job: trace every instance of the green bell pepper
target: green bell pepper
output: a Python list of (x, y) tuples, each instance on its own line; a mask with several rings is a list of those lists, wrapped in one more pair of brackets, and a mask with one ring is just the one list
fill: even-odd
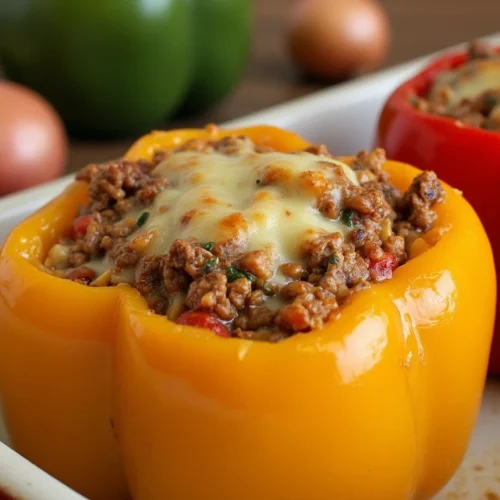
[(197, 111), (212, 105), (230, 91), (241, 75), (246, 61), (251, 29), (251, 0), (22, 0), (0, 1), (0, 61), (7, 77), (37, 90), (53, 104), (71, 129), (81, 132), (103, 135), (134, 134), (156, 126), (179, 111)]

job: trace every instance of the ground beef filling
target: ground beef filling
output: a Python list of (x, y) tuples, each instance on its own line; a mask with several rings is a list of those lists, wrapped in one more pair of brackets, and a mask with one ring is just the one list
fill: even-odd
[(469, 44), (467, 61), (460, 68), (439, 74), (426, 96), (411, 96), (412, 103), (418, 110), (451, 118), (464, 125), (496, 131), (500, 129), (500, 66), (500, 55), (493, 47), (487, 44), (478, 42), (473, 42)]
[[(255, 146), (248, 137), (227, 137), (217, 141), (193, 140), (170, 152), (158, 152), (151, 162), (118, 161), (85, 167), (76, 177), (88, 182), (90, 201), (73, 223), (72, 231), (49, 251), (45, 264), (48, 272), (90, 286), (111, 286), (123, 282), (129, 283), (141, 293), (152, 310), (180, 322), (208, 327), (216, 332), (247, 339), (277, 341), (299, 332), (320, 328), (336, 315), (338, 309), (353, 293), (390, 278), (395, 269), (406, 262), (412, 242), (431, 228), (436, 218), (435, 205), (444, 199), (444, 190), (433, 172), (425, 172), (416, 177), (407, 191), (402, 193), (390, 183), (388, 175), (382, 168), (385, 161), (384, 150), (361, 151), (351, 165), (359, 184), (344, 183), (334, 199), (328, 195), (332, 188), (311, 171), (302, 176), (314, 189), (318, 210), (324, 217), (341, 221), (348, 231), (346, 238), (339, 232), (319, 234), (300, 244), (300, 262), (280, 262), (267, 248), (248, 250), (240, 239), (225, 241), (200, 241), (193, 237), (174, 240), (166, 253), (161, 254), (146, 252), (156, 236), (153, 232), (141, 232), (140, 228), (148, 219), (148, 208), (160, 192), (169, 189), (169, 179), (155, 177), (153, 169), (170, 155), (184, 151), (236, 155), (244, 149), (258, 155), (272, 150)], [(105, 256), (113, 265), (98, 276), (90, 263)], [(330, 157), (324, 145), (307, 148), (307, 153)], [(198, 323), (189, 323), (187, 315), (195, 313)], [(271, 176), (258, 181), (264, 184), (277, 181)], [(141, 214), (132, 218), (131, 213)]]

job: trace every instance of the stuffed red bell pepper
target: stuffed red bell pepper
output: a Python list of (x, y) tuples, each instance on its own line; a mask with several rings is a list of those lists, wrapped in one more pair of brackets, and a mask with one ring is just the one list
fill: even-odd
[[(496, 263), (500, 264), (500, 232), (498, 228), (498, 197), (500, 193), (500, 51), (486, 44), (474, 42), (469, 45), (468, 50), (446, 55), (436, 60), (421, 72), (395, 90), (384, 106), (378, 125), (377, 144), (385, 149), (389, 158), (413, 164), (421, 168), (435, 171), (439, 177), (461, 190), (477, 211), (486, 229), (493, 247)], [(498, 321), (490, 361), (490, 372), (500, 374), (500, 325)]]

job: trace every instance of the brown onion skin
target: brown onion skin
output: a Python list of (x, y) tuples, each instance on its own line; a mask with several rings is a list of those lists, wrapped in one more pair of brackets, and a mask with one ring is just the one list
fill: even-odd
[(4, 195), (49, 181), (57, 177), (63, 172), (67, 153), (67, 139), (64, 125), (56, 112), (44, 98), (27, 88), (7, 81), (0, 81), (0, 196)]
[(383, 9), (376, 0), (296, 0), (291, 6), (287, 27), (287, 42), (291, 56), (304, 72), (314, 77), (329, 81), (338, 81), (379, 67), (386, 57), (390, 43), (390, 32), (389, 21)]

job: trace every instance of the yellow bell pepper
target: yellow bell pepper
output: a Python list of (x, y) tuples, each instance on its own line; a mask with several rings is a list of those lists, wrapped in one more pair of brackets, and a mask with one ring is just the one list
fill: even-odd
[[(479, 409), (493, 326), (496, 288), (494, 266), (489, 242), (475, 213), (459, 193), (446, 186), (447, 199), (437, 207), (438, 218), (433, 230), (412, 244), (412, 259), (395, 271), (392, 279), (355, 294), (341, 309), (340, 316), (319, 331), (294, 336), (278, 344), (221, 338), (207, 330), (174, 324), (165, 317), (152, 314), (137, 291), (129, 287), (91, 288), (45, 274), (41, 264), (48, 250), (68, 227), (86, 196), (86, 183), (77, 182), (11, 233), (0, 255), (0, 393), (8, 427), (15, 449), (52, 474), (92, 499), (123, 499), (127, 493), (122, 468), (134, 500), (165, 499), (291, 499), (393, 500), (428, 499), (450, 479), (464, 454)], [(157, 148), (168, 149), (192, 137), (214, 138), (230, 134), (248, 134), (254, 141), (286, 152), (306, 147), (308, 143), (294, 134), (269, 127), (254, 127), (230, 132), (214, 129), (155, 132), (139, 140), (125, 156), (130, 159), (149, 158)], [(404, 190), (419, 171), (407, 165), (386, 162), (393, 183)]]

